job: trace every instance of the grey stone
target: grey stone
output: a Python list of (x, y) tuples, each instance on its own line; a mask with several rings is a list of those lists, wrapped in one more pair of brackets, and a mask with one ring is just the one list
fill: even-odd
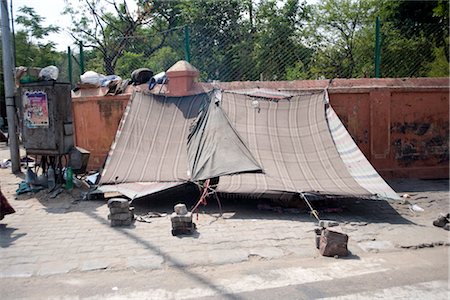
[(337, 226), (339, 225), (339, 223), (335, 221), (329, 220), (320, 220), (319, 222), (319, 226), (325, 228), (327, 228)]
[(186, 215), (188, 212), (185, 204), (182, 204), (180, 203), (174, 206), (174, 210), (177, 215)]
[(443, 227), (450, 222), (449, 221), (447, 218), (445, 218), (447, 217), (441, 214), (437, 219), (433, 221), (433, 225), (439, 227)]
[(110, 209), (110, 213), (112, 214), (127, 213), (131, 210), (127, 207), (111, 207)]
[(192, 213), (188, 212), (187, 214), (183, 215), (177, 215), (176, 213), (172, 213), (171, 218), (172, 223), (177, 222), (192, 222)]
[(132, 215), (129, 211), (125, 213), (111, 214), (110, 215), (110, 220), (117, 220), (124, 221), (132, 218)]
[(109, 200), (108, 201), (108, 207), (111, 208), (129, 208), (129, 204), (128, 200), (120, 198), (113, 198)]
[(132, 220), (131, 218), (127, 220), (111, 220), (111, 227), (128, 226), (130, 226), (132, 224)]

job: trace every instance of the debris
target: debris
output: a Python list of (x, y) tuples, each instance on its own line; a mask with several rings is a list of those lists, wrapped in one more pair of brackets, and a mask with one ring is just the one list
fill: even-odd
[(153, 73), (150, 69), (146, 68), (141, 68), (133, 71), (131, 75), (131, 79), (133, 83), (133, 85), (137, 85), (149, 82), (152, 77), (153, 77)]
[(321, 228), (316, 228), (314, 229), (315, 235), (315, 240), (316, 248), (319, 249), (320, 247), (320, 239), (322, 232), (325, 229)]
[(86, 182), (91, 185), (95, 185), (97, 182), (99, 174), (99, 172), (96, 173), (91, 175), (90, 175), (86, 177)]
[[(433, 225), (437, 227), (443, 227), (450, 222), (448, 218), (449, 214), (446, 215), (440, 214), (437, 219), (433, 221)], [(446, 230), (448, 230), (447, 228)]]
[(422, 212), (425, 210), (416, 204), (415, 204), (411, 206), (410, 205), (410, 210), (414, 212)]
[(11, 160), (9, 159), (4, 159), (0, 164), (0, 168), (5, 169), (11, 167)]
[(136, 221), (142, 222), (151, 223), (151, 220), (149, 220), (153, 218), (164, 217), (168, 215), (165, 213), (149, 212), (143, 215), (136, 215)]
[(172, 230), (172, 234), (173, 236), (185, 234), (192, 234), (194, 231), (196, 226), (195, 225), (192, 221), (192, 213), (187, 211), (186, 205), (184, 204), (178, 204), (174, 206), (174, 211), (171, 216)]
[(57, 185), (59, 186), (56, 186), (54, 190), (51, 193), (49, 197), (53, 199), (54, 198), (64, 191), (64, 190), (61, 185)]
[(318, 226), (324, 228), (332, 227), (337, 226), (339, 226), (339, 223), (335, 221), (329, 220), (319, 220), (319, 222)]
[(130, 226), (134, 219), (134, 208), (130, 208), (128, 200), (120, 198), (113, 198), (108, 201), (108, 206), (110, 210), (110, 214), (108, 215), (108, 219), (111, 220), (111, 227), (122, 226)]
[(335, 228), (328, 228), (323, 230), (321, 234), (320, 241), (319, 250), (321, 255), (330, 257), (339, 256), (339, 257), (348, 255), (347, 242), (348, 244), (348, 235)]
[(403, 198), (411, 198), (411, 196), (410, 195), (406, 193), (407, 194), (403, 194), (402, 197)]

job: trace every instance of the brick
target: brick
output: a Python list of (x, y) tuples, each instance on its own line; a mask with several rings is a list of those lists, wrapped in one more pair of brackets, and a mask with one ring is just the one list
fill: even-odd
[(113, 214), (123, 213), (127, 213), (131, 210), (127, 207), (111, 207), (110, 209), (110, 213)]
[(319, 227), (327, 228), (337, 226), (340, 224), (338, 222), (330, 220), (320, 220), (319, 223)]
[(120, 198), (113, 198), (109, 200), (108, 201), (108, 207), (111, 208), (129, 208), (129, 204), (128, 200)]
[(127, 220), (111, 220), (111, 227), (128, 226), (130, 226), (132, 224), (132, 220), (131, 218)]
[(188, 212), (187, 214), (183, 215), (177, 215), (176, 213), (172, 213), (171, 218), (172, 223), (177, 222), (192, 222), (192, 213)]
[(132, 218), (132, 215), (129, 211), (125, 213), (111, 214), (109, 215), (109, 219), (112, 220), (117, 220), (124, 221)]
[(188, 212), (185, 204), (180, 204), (182, 203), (178, 204), (174, 206), (174, 210), (177, 215), (186, 215)]

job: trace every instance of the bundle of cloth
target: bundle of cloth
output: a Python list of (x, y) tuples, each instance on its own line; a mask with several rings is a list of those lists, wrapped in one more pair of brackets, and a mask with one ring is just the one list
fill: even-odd
[(3, 194), (0, 188), (0, 219), (1, 221), (4, 217), (6, 215), (15, 213), (15, 211), (11, 205), (9, 203), (6, 198)]

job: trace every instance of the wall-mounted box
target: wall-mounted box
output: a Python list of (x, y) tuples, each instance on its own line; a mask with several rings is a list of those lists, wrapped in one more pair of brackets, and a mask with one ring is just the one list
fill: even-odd
[(19, 91), (19, 104), (21, 119), (22, 137), (24, 146), (28, 154), (43, 155), (58, 155), (67, 154), (74, 145), (72, 112), (71, 103), (71, 88), (69, 83), (63, 83), (51, 81), (43, 81), (23, 84)]

